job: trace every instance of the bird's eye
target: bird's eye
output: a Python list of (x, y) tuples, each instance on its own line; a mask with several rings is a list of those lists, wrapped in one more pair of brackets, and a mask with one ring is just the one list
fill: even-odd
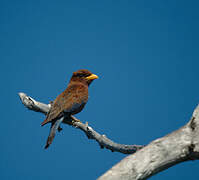
[(84, 74), (80, 74), (77, 76), (81, 77), (84, 77)]

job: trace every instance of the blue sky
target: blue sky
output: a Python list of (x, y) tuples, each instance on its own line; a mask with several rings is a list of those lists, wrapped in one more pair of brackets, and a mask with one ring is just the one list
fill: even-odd
[[(105, 150), (101, 150), (96, 142), (87, 139), (82, 132), (69, 126), (63, 125), (63, 131), (55, 137), (54, 141), (48, 150), (43, 150), (49, 130), (49, 126), (41, 127), (40, 124), (45, 117), (41, 114), (30, 111), (23, 107), (17, 94), (19, 92), (24, 92), (36, 99), (46, 103), (52, 100), (65, 89), (73, 71), (86, 67), (101, 78), (94, 81), (90, 88), (90, 99), (84, 110), (76, 116), (84, 122), (88, 121), (94, 129), (119, 143), (134, 144), (146, 144), (175, 130), (187, 123), (194, 109), (199, 101), (199, 56), (198, 52), (199, 44), (199, 24), (198, 1), (168, 1), (164, 0), (144, 1), (54, 1), (9, 1), (1, 0), (0, 6), (0, 78), (2, 85), (0, 91), (2, 100), (1, 109), (1, 129), (0, 133), (1, 143), (0, 179), (13, 180), (45, 179), (52, 180), (60, 178), (65, 179), (95, 179), (127, 155)], [(169, 179), (198, 179), (198, 161), (193, 161), (177, 165), (151, 178), (164, 180)]]

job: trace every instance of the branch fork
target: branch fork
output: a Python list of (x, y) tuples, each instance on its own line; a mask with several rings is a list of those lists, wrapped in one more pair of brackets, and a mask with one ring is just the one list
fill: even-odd
[[(102, 135), (97, 132), (91, 127), (87, 123), (83, 123), (78, 119), (72, 115), (70, 121), (64, 119), (63, 122), (64, 123), (72, 126), (83, 131), (89, 139), (94, 139), (99, 145), (102, 149), (105, 148), (110, 150), (113, 152), (115, 151), (130, 155), (126, 157), (102, 175), (98, 180), (144, 180), (162, 171), (179, 163), (192, 160), (199, 160), (199, 104), (194, 111), (192, 116), (189, 122), (185, 125), (179, 129), (161, 138), (155, 140), (146, 146), (140, 145), (127, 145), (115, 143), (104, 135)], [(19, 93), (20, 98), (22, 102), (28, 109), (46, 114), (49, 110), (50, 106), (37, 101), (23, 93)]]

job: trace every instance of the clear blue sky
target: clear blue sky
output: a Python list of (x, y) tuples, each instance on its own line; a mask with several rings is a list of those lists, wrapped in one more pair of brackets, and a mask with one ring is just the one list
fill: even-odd
[[(24, 92), (38, 100), (47, 103), (52, 100), (65, 89), (73, 71), (86, 68), (97, 74), (101, 78), (93, 83), (90, 88), (90, 98), (86, 108), (76, 116), (84, 122), (88, 121), (91, 126), (99, 132), (119, 143), (134, 144), (146, 144), (175, 130), (187, 123), (194, 109), (199, 101), (199, 24), (198, 1), (171, 0), (137, 1), (54, 1), (50, 0), (46, 1), (11, 1), (1, 0), (0, 5), (0, 46), (1, 118), (0, 137), (1, 141), (0, 156), (0, 179), (10, 180), (17, 179), (23, 180), (86, 179), (91, 180), (95, 179), (126, 156), (117, 152), (113, 153), (107, 150), (101, 150), (96, 142), (87, 139), (82, 132), (66, 125), (63, 125), (64, 130), (56, 136), (54, 141), (48, 150), (43, 150), (49, 130), (49, 126), (41, 127), (40, 123), (45, 119), (44, 115), (27, 110), (21, 103), (17, 94), (19, 92)], [(180, 164), (150, 178), (154, 180), (179, 179), (198, 179), (198, 161)]]

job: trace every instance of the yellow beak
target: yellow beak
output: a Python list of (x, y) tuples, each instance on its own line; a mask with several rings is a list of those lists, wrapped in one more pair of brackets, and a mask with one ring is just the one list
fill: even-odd
[(98, 79), (98, 76), (94, 74), (89, 75), (91, 76), (86, 77), (87, 80), (91, 80)]

